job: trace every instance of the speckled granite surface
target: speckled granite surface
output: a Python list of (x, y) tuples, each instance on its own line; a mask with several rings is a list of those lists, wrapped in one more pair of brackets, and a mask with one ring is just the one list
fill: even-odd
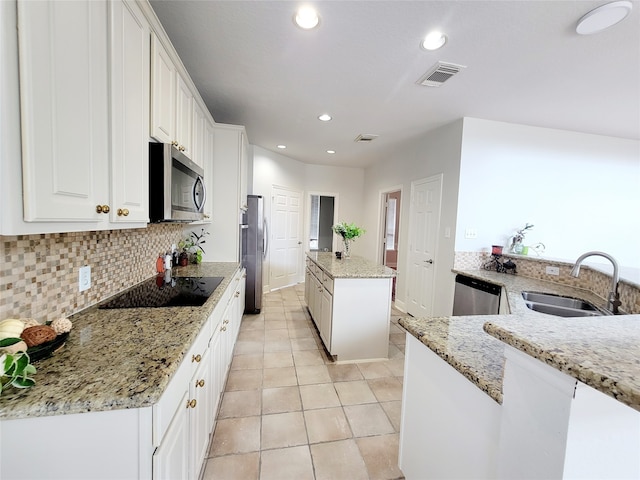
[(520, 294), (525, 290), (553, 293), (582, 298), (599, 306), (604, 304), (604, 300), (587, 291), (543, 281), (488, 271), (456, 271), (506, 287), (511, 315), (442, 317), (434, 318), (404, 318), (399, 321), (408, 331), (498, 402), (502, 399), (502, 381), (504, 361), (504, 342), (530, 355), (639, 411), (640, 408), (640, 315), (565, 318), (538, 313), (527, 308)]
[(204, 305), (199, 307), (139, 308), (106, 310), (92, 307), (71, 317), (74, 327), (64, 348), (49, 358), (36, 363), (36, 386), (25, 390), (7, 389), (0, 397), (0, 419), (8, 419), (77, 413), (149, 406), (157, 402), (182, 359), (193, 343), (201, 328), (217, 304), (239, 267), (238, 263), (209, 263), (176, 268), (174, 276), (219, 276), (225, 278)]
[(328, 252), (307, 252), (307, 256), (319, 266), (328, 274), (334, 278), (388, 278), (397, 276), (395, 271), (381, 264), (377, 264), (362, 257), (356, 256), (352, 256), (347, 259), (337, 259), (334, 253)]

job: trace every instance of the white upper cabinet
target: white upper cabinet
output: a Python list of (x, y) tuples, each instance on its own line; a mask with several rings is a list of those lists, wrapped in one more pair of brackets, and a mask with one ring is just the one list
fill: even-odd
[(192, 123), (192, 153), (191, 160), (204, 169), (205, 166), (205, 123), (206, 119), (204, 110), (203, 110), (194, 97), (192, 109), (193, 114)]
[(192, 158), (192, 147), (193, 101), (193, 94), (188, 85), (179, 73), (177, 79), (176, 104), (176, 140), (178, 143), (178, 147), (187, 157)]
[(149, 151), (147, 137), (149, 129), (149, 84), (150, 26), (139, 7), (133, 2), (110, 1), (111, 53), (111, 153), (112, 197), (111, 222), (148, 223), (148, 159)]
[(151, 136), (160, 142), (167, 143), (175, 142), (176, 136), (175, 132), (176, 114), (176, 78), (177, 74), (175, 66), (170, 56), (156, 35), (152, 33), (151, 56), (151, 93), (152, 97), (151, 116)]
[(108, 216), (98, 212), (95, 207), (109, 204), (109, 162), (107, 6), (106, 1), (76, 2), (39, 2), (19, 1), (18, 6), (23, 185), (24, 220), (30, 222), (100, 222)]

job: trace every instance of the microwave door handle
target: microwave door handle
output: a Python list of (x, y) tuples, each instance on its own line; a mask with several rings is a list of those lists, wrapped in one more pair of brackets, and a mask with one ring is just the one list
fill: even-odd
[[(206, 199), (206, 191), (204, 183), (202, 177), (198, 176), (193, 186), (193, 191), (192, 191), (194, 203), (199, 211), (201, 211), (205, 203)], [(202, 193), (202, 200), (199, 204), (196, 192), (198, 188), (198, 184), (200, 184)]]

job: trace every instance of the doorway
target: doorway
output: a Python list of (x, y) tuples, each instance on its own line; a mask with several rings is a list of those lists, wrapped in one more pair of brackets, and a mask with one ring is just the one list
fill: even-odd
[[(392, 269), (397, 271), (398, 263), (399, 225), (400, 220), (401, 190), (395, 190), (389, 192), (383, 193), (383, 224), (382, 264)], [(396, 277), (394, 277), (392, 284), (392, 301), (395, 301), (396, 285)]]
[(335, 213), (335, 206), (336, 200), (334, 196), (314, 194), (310, 194), (309, 239), (309, 251), (333, 252), (333, 239), (334, 237), (332, 227), (335, 223), (334, 219)]

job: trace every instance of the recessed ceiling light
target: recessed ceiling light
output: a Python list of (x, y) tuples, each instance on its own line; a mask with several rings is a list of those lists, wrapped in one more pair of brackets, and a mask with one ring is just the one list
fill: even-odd
[(437, 31), (433, 31), (426, 36), (421, 45), (425, 49), (430, 51), (439, 49), (446, 43), (447, 39), (446, 35), (444, 33)]
[(315, 28), (319, 23), (319, 18), (317, 12), (312, 7), (308, 6), (303, 6), (295, 13), (294, 20), (296, 25), (303, 29), (307, 30)]
[(628, 16), (632, 8), (631, 1), (624, 0), (609, 3), (596, 8), (585, 15), (578, 21), (576, 28), (577, 33), (583, 35), (588, 35), (597, 33), (618, 23)]
[(322, 114), (319, 116), (318, 117), (319, 120), (325, 122), (332, 120), (332, 117), (328, 114), (324, 113), (326, 114)]
[(287, 148), (286, 145), (281, 144), (276, 146), (278, 147), (276, 148), (281, 149), (285, 149)]
[(334, 154), (336, 153), (335, 150), (327, 150), (327, 153), (330, 154)]

